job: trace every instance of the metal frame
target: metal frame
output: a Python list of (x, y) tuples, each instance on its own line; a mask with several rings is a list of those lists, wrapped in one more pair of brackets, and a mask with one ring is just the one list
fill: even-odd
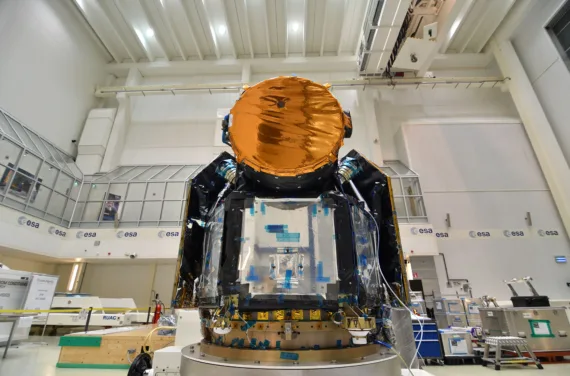
[[(70, 227), (102, 228), (115, 226), (115, 221), (102, 220), (104, 207), (104, 202), (115, 201), (120, 203), (118, 214), (118, 227), (175, 226), (182, 226), (184, 207), (187, 198), (188, 182), (204, 167), (200, 165), (138, 165), (136, 166), (120, 166), (105, 174), (86, 176), (82, 189), (87, 190), (87, 194), (83, 193), (84, 199), (79, 198), (76, 204), (81, 204), (80, 208), (74, 211)], [(165, 205), (172, 202), (179, 203), (180, 207), (176, 218), (163, 219)], [(161, 203), (156, 218), (150, 219), (145, 218), (144, 211), (147, 203)], [(182, 184), (181, 197), (171, 198), (167, 197), (168, 184)], [(162, 184), (162, 191), (159, 198), (147, 198), (150, 184)], [(113, 185), (124, 185), (121, 189), (122, 195), (119, 200), (110, 200), (106, 198), (111, 191)], [(126, 203), (141, 203), (140, 210), (138, 207), (134, 213), (128, 213), (134, 217), (125, 219), (125, 207)], [(100, 205), (96, 218), (84, 218), (89, 204), (95, 204)], [(131, 185), (144, 184), (144, 192), (141, 197), (132, 198)], [(90, 197), (92, 189), (98, 188), (98, 185), (102, 187), (101, 192), (105, 192), (103, 198), (94, 199)], [(175, 176), (188, 167), (188, 172), (180, 177)], [(145, 179), (140, 177), (151, 172)], [(160, 176), (167, 172), (168, 176)]]
[[(390, 161), (385, 161), (383, 166), (379, 168), (391, 178), (393, 187), (396, 183), (399, 187), (401, 194), (394, 194), (393, 197), (395, 202), (399, 199), (403, 200), (405, 211), (405, 213), (399, 213), (398, 211), (396, 215), (399, 222), (416, 223), (426, 223), (428, 219), (426, 212), (418, 174), (405, 165), (401, 161), (395, 160)], [(416, 186), (418, 192), (415, 194), (409, 194), (405, 192), (403, 181), (405, 179), (409, 179), (412, 181), (412, 185)], [(418, 213), (412, 213), (412, 210), (409, 206), (409, 201), (414, 199), (416, 199), (419, 206)], [(404, 169), (408, 172), (404, 174), (398, 173), (397, 169)], [(423, 213), (423, 215), (418, 215)]]
[[(3, 163), (3, 173), (8, 170), (13, 171), (11, 178), (7, 183), (5, 191), (0, 191), (0, 204), (61, 226), (68, 227), (71, 219), (65, 216), (65, 211), (70, 201), (76, 206), (76, 199), (72, 193), (73, 187), (78, 185), (80, 191), (84, 176), (75, 164), (72, 157), (61, 150), (55, 145), (24, 125), (14, 117), (0, 108), (0, 141), (8, 140), (20, 149), (14, 160), (12, 168), (7, 163)], [(33, 178), (26, 176), (31, 182), (32, 189), (28, 193), (26, 197), (19, 197), (10, 192), (10, 188), (19, 170), (24, 170), (33, 175)], [(31, 202), (34, 189), (39, 184), (38, 193), (42, 190), (49, 190), (44, 207), (37, 207)], [(60, 211), (54, 213), (50, 206), (54, 192), (64, 197), (64, 202)], [(30, 156), (39, 160), (38, 165), (33, 170), (23, 168), (24, 158)], [(55, 175), (52, 182), (48, 182), (45, 177), (39, 176), (46, 165)], [(59, 189), (60, 181), (65, 175), (70, 181), (69, 186)], [(72, 165), (73, 169), (68, 166)]]

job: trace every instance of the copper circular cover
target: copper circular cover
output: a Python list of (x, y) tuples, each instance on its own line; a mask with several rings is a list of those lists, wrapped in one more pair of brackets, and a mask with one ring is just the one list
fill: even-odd
[(230, 140), (238, 162), (246, 164), (255, 170), (277, 176), (293, 176), (309, 173), (330, 162), (336, 161), (339, 149), (343, 144), (346, 117), (339, 103), (326, 87), (304, 78), (296, 77), (278, 77), (263, 81), (245, 90), (230, 112), (231, 116), (230, 126), (228, 131)]

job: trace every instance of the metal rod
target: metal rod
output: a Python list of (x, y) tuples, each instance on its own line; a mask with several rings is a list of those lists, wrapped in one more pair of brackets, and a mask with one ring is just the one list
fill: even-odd
[(93, 308), (94, 307), (89, 307), (89, 310), (87, 315), (87, 319), (85, 324), (85, 328), (84, 332), (88, 332), (89, 325)]
[(150, 321), (151, 307), (150, 305), (148, 308), (147, 317), (146, 324), (148, 325)]

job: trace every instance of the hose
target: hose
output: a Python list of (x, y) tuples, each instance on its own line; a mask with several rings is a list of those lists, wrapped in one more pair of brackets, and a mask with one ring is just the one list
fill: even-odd
[[(383, 280), (387, 287), (392, 293), (399, 303), (413, 316), (415, 315), (407, 306), (404, 302), (402, 302), (398, 296), (391, 287), (384, 275), (381, 268), (379, 268), (380, 274)], [(419, 342), (416, 347), (416, 351), (410, 363), (413, 364), (418, 357), (420, 347), (423, 340), (423, 321), (418, 319), (420, 327), (420, 337)], [(379, 227), (376, 220), (372, 214), (367, 211), (363, 211), (368, 214), (374, 223), (376, 228), (376, 252), (379, 253)], [(407, 364), (406, 362), (403, 363)], [(415, 336), (414, 339), (415, 342)]]

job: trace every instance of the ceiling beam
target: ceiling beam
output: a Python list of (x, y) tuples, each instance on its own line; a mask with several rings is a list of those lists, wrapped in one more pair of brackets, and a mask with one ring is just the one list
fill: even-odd
[[(221, 0), (219, 1), (223, 4), (222, 5), (219, 9), (223, 16), (224, 22), (226, 26), (226, 30), (227, 36), (229, 40), (234, 58), (238, 59), (237, 53), (236, 46), (235, 48), (234, 40), (232, 36), (232, 32), (228, 21), (226, 4), (225, 1)], [(206, 1), (204, 1), (204, 4), (206, 4)]]
[(139, 0), (139, 4), (145, 16), (149, 26), (151, 27), (154, 32), (154, 38), (158, 46), (162, 52), (165, 58), (169, 61), (171, 60), (165, 47), (165, 43), (160, 34), (158, 29), (154, 23), (150, 14), (146, 6), (146, 2), (143, 0)]
[(328, 9), (327, 5), (329, 1), (325, 1), (324, 3), (324, 7), (323, 24), (322, 26), (320, 52), (320, 56), (323, 56), (324, 52), (324, 48), (326, 33), (325, 34), (327, 23)]
[(163, 18), (175, 45), (182, 59), (186, 62), (187, 58), (180, 42), (173, 27), (167, 7), (164, 1), (160, 0), (160, 5), (157, 5), (161, 14)]
[(102, 7), (99, 3), (95, 2), (89, 4), (95, 5), (95, 4), (99, 7), (101, 12), (106, 18), (115, 36), (119, 41), (133, 62), (135, 64), (138, 60), (133, 53), (123, 38), (120, 34), (111, 20), (104, 7)]
[(349, 2), (349, 0), (344, 0), (344, 5), (343, 18), (339, 40), (337, 51), (337, 55), (338, 57), (341, 53), (343, 42), (347, 36), (345, 35), (349, 32), (347, 30), (349, 29), (347, 25), (348, 23), (348, 19), (350, 18), (349, 13), (350, 15), (349, 9), (350, 7), (354, 8), (355, 1)]
[(106, 71), (120, 77), (124, 77), (130, 68), (138, 68), (145, 77), (179, 74), (193, 76), (205, 74), (241, 74), (243, 65), (250, 64), (253, 71), (257, 73), (279, 73), (285, 71), (291, 71), (299, 73), (304, 72), (347, 72), (356, 76), (356, 56), (347, 56), (300, 57), (278, 58), (233, 59), (229, 58), (216, 60), (163, 61), (134, 63), (106, 64)]
[(457, 35), (460, 28), (473, 6), (476, 0), (456, 0), (454, 5), (447, 18), (446, 24), (451, 23), (450, 25), (444, 25), (446, 32), (441, 42), (442, 43), (439, 50), (440, 53), (446, 53), (449, 47)]
[(97, 43), (102, 50), (103, 50), (118, 63), (120, 63), (122, 59), (118, 55), (105, 43), (88, 18), (87, 13), (84, 9), (85, 5), (78, 3), (78, 0), (74, 0), (74, 1), (67, 4), (70, 4), (69, 8), (85, 21), (84, 24), (90, 35)]
[[(288, 51), (289, 53), (289, 32), (290, 26), (289, 28), (288, 9), (288, 0), (285, 0), (284, 2), (285, 12), (284, 11), (285, 17), (286, 32), (285, 49), (285, 57), (287, 57), (289, 56)], [(276, 1), (276, 5), (277, 7), (277, 3)]]
[(268, 10), (267, 5), (265, 0), (262, 3), (264, 8), (263, 15), (266, 33), (265, 32), (266, 38), (266, 43), (267, 47), (268, 57), (271, 58), (271, 49), (270, 36), (269, 21)]
[[(419, 90), (419, 87), (432, 89), (436, 87), (443, 88), (456, 88), (463, 90), (468, 87), (479, 88), (483, 89), (488, 88), (500, 87), (505, 83), (506, 79), (502, 77), (454, 77), (432, 78), (417, 77), (403, 78), (380, 78), (378, 77), (327, 81), (331, 86), (340, 89), (353, 90), (357, 88), (369, 86), (393, 88), (407, 88), (414, 87)], [(120, 94), (129, 96), (134, 95), (142, 96), (151, 95), (162, 95), (185, 94), (198, 91), (203, 91), (213, 93), (231, 91), (237, 92), (241, 91), (246, 82), (229, 82), (227, 83), (174, 84), (152, 85), (132, 85), (118, 86), (98, 87), (95, 94), (98, 97), (111, 97)]]
[(255, 56), (252, 41), (251, 35), (251, 31), (249, 21), (248, 11), (247, 0), (243, 0), (243, 4), (245, 17), (245, 24), (248, 43), (251, 58), (253, 59)]
[(153, 55), (149, 49), (144, 44), (144, 36), (140, 30), (137, 33), (137, 29), (134, 29), (132, 24), (125, 16), (125, 12), (121, 5), (119, 0), (113, 0), (114, 3), (124, 21), (135, 34), (135, 38), (137, 41), (140, 47), (146, 55), (148, 60), (152, 62), (155, 60)]
[(184, 5), (181, 0), (175, 0), (179, 2), (178, 3), (182, 10), (182, 14), (186, 24), (190, 32), (190, 35), (192, 39), (198, 55), (199, 59), (203, 61), (204, 57), (199, 46), (189, 18), (188, 14)]
[(478, 53), (482, 51), (485, 46), (504, 19), (514, 5), (515, 0), (503, 0), (503, 1), (496, 3), (495, 6), (499, 6), (501, 9), (496, 9), (492, 16), (494, 20), (493, 24), (489, 27), (484, 28), (483, 32), (483, 36), (475, 47), (473, 52)]
[[(479, 30), (480, 32), (480, 28), (483, 23), (489, 16), (490, 12), (492, 12), (496, 10), (493, 6), (490, 5), (489, 0), (487, 0), (487, 3), (484, 11), (482, 15), (480, 15), (475, 25), (472, 29), (467, 38), (465, 42), (464, 42), (459, 50), (459, 53), (464, 53), (464, 52), (475, 35)], [(473, 51), (471, 52), (475, 52), (477, 51)]]
[(303, 18), (302, 43), (302, 56), (306, 56), (307, 33), (307, 26), (309, 13), (308, 8), (308, 0), (303, 0), (304, 2), (304, 14)]
[(216, 31), (213, 24), (212, 24), (208, 9), (206, 0), (201, 0), (201, 2), (203, 6), (206, 17), (206, 21), (208, 25), (208, 29), (210, 30), (210, 34), (213, 41), (215, 54), (218, 60), (219, 59), (221, 58), (221, 54), (216, 34)]

